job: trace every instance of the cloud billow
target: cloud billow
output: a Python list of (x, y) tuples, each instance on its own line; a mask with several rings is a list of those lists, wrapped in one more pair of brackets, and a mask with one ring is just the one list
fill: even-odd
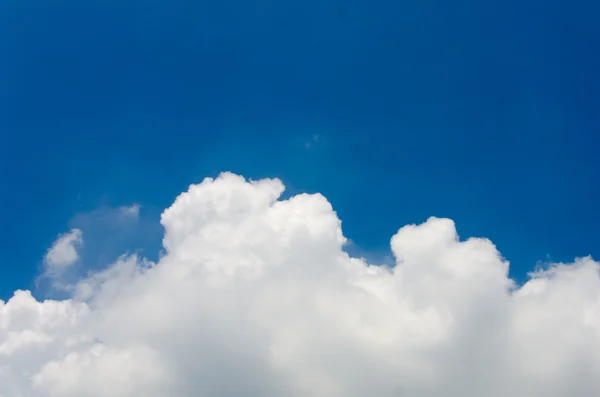
[(59, 273), (76, 263), (79, 258), (78, 248), (83, 244), (83, 235), (80, 229), (74, 228), (67, 233), (60, 235), (47, 252), (44, 259), (44, 264), (48, 273), (53, 274)]
[(165, 255), (156, 263), (134, 256), (124, 256), (110, 267), (78, 281), (69, 300), (39, 302), (26, 291), (17, 291), (9, 301), (0, 303), (0, 395), (44, 397), (191, 396), (224, 397), (239, 395), (254, 397), (363, 397), (367, 395), (421, 397), (493, 397), (600, 396), (600, 266), (588, 257), (533, 273), (525, 285), (517, 286), (508, 276), (508, 263), (489, 240), (476, 238), (460, 241), (452, 220), (431, 218), (422, 224), (402, 227), (390, 242), (398, 265), (392, 268), (371, 265), (346, 253), (340, 220), (324, 196), (303, 194), (279, 201), (285, 186), (276, 178), (249, 182), (239, 176), (227, 173), (190, 187), (162, 215)]

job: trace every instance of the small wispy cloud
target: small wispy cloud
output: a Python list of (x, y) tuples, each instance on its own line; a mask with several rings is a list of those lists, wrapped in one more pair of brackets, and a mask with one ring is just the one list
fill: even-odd
[(55, 241), (44, 257), (44, 263), (46, 268), (46, 272), (51, 275), (60, 273), (65, 269), (73, 265), (79, 258), (78, 248), (83, 244), (83, 234), (80, 229), (74, 228), (67, 233), (60, 235)]
[(135, 203), (129, 206), (123, 206), (118, 209), (121, 213), (121, 214), (129, 218), (138, 218), (140, 213), (141, 205)]
[(304, 145), (306, 149), (308, 149), (314, 145), (318, 144), (319, 142), (319, 135), (315, 135), (317, 134), (313, 135), (311, 140), (306, 141)]

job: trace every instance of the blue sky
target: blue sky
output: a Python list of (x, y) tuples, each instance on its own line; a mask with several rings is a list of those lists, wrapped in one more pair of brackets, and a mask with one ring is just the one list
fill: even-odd
[[(568, 260), (589, 254), (600, 258), (598, 196), (600, 132), (600, 57), (597, 50), (599, 3), (555, 1), (366, 2), (357, 0), (285, 2), (264, 0), (251, 2), (115, 1), (53, 2), (8, 0), (0, 11), (0, 204), (3, 209), (0, 232), (1, 266), (0, 297), (7, 298), (16, 288), (33, 288), (41, 259), (58, 234), (81, 224), (98, 237), (88, 253), (89, 262), (105, 260), (108, 252), (143, 249), (152, 257), (160, 247), (159, 213), (188, 185), (227, 170), (252, 178), (280, 177), (291, 192), (321, 192), (330, 200), (342, 220), (345, 234), (373, 257), (386, 256), (390, 237), (399, 227), (435, 216), (453, 218), (462, 237), (479, 236), (489, 237), (512, 264), (512, 275), (521, 279), (539, 260)], [(117, 232), (97, 220), (100, 214), (139, 202), (143, 224)]]

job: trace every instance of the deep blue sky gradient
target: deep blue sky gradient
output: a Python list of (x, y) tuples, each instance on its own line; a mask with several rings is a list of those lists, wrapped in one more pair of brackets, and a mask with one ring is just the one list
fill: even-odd
[[(189, 184), (228, 169), (248, 177), (281, 177), (291, 192), (323, 192), (338, 212), (346, 235), (364, 251), (384, 256), (392, 234), (405, 223), (421, 222), (433, 215), (454, 218), (462, 237), (483, 236), (490, 238), (513, 264), (512, 274), (520, 280), (540, 259), (567, 260), (590, 254), (600, 259), (599, 231), (600, 67), (600, 1), (369, 1), (365, 0), (249, 1), (75, 1), (5, 0), (0, 7), (0, 217), (0, 297), (7, 298), (16, 288), (32, 288), (42, 255), (58, 234), (70, 228), (77, 213), (140, 202), (144, 221), (157, 223), (160, 212)], [(159, 250), (160, 236), (135, 241), (154, 251)], [(304, 147), (316, 134), (320, 138), (308, 148)]]

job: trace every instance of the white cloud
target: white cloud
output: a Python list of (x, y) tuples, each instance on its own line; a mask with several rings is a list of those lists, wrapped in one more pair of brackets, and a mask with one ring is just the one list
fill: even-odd
[(569, 264), (558, 264), (535, 274), (520, 289), (507, 277), (508, 265), (490, 241), (482, 239), (459, 240), (452, 220), (432, 218), (420, 225), (404, 226), (390, 241), (399, 265), (394, 268), (372, 266), (343, 252), (342, 225), (327, 200), (321, 195), (301, 195), (279, 202), (284, 185), (276, 179), (250, 182), (229, 173), (190, 187), (163, 215), (165, 256), (156, 264), (125, 256), (108, 269), (80, 281), (72, 300), (38, 302), (27, 292), (18, 291), (10, 301), (0, 303), (0, 395), (42, 397), (174, 396), (327, 397), (399, 396), (416, 397), (487, 397), (600, 396), (600, 264), (586, 257)]
[(83, 236), (81, 230), (77, 229), (72, 229), (71, 231), (59, 236), (45, 255), (45, 262), (48, 272), (53, 273), (59, 272), (64, 269), (72, 265), (77, 261), (79, 257), (77, 249), (83, 242)]
[(139, 216), (140, 211), (141, 207), (139, 204), (135, 203), (129, 206), (125, 206), (119, 207), (120, 213), (126, 217), (137, 219)]

